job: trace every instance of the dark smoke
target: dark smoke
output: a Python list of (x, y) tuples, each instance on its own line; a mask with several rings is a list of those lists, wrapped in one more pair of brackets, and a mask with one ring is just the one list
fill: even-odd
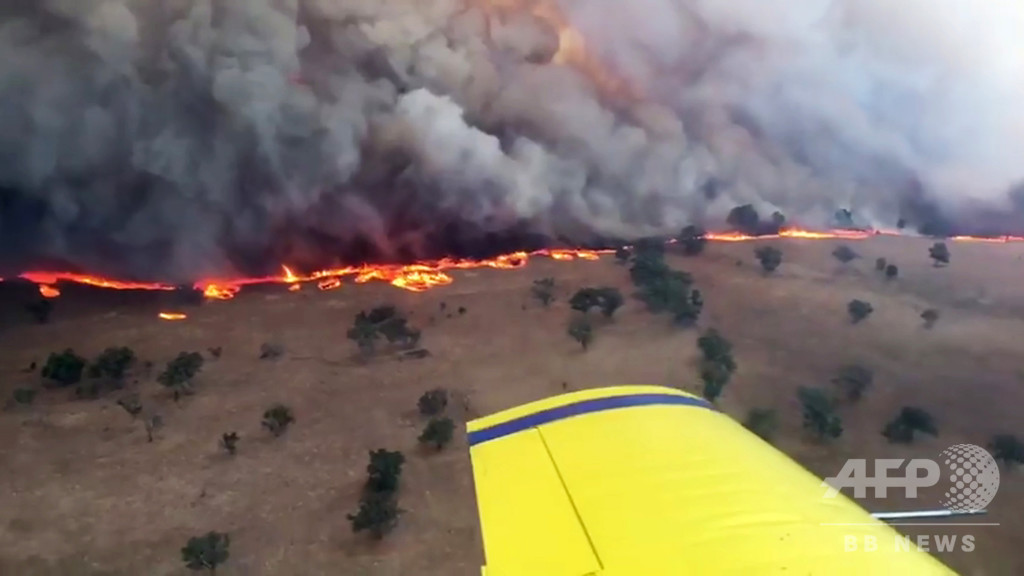
[(551, 61), (559, 47), (559, 32), (537, 7), (556, 3), (503, 0), (6, 0), (0, 7), (0, 263), (5, 273), (40, 266), (69, 266), (106, 274), (173, 281), (274, 270), (283, 262), (306, 267), (369, 260), (402, 260), (449, 255), (479, 256), (554, 242), (584, 243), (678, 232), (686, 223), (721, 228), (733, 207), (749, 204), (760, 216), (780, 212), (800, 226), (828, 226), (837, 210), (850, 209), (858, 225), (893, 228), (899, 218), (929, 234), (1023, 231), (1024, 115), (1021, 111), (1021, 10), (1015, 3), (905, 0), (896, 14), (879, 0), (793, 0), (782, 6), (749, 0), (714, 3), (695, 0), (564, 0), (556, 5), (587, 42), (587, 53), (628, 84), (639, 99), (613, 93), (573, 66)]

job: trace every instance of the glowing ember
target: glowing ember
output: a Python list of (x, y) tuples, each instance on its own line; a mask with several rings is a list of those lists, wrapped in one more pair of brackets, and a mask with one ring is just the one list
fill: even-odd
[[(245, 285), (278, 283), (287, 285), (289, 291), (298, 291), (305, 282), (316, 282), (319, 290), (331, 290), (342, 286), (342, 277), (349, 277), (358, 284), (374, 281), (382, 281), (412, 292), (421, 292), (434, 287), (448, 285), (454, 281), (447, 270), (484, 268), (513, 269), (524, 267), (531, 257), (546, 257), (561, 261), (578, 260), (598, 260), (602, 254), (614, 254), (615, 250), (545, 249), (532, 252), (520, 251), (483, 260), (475, 260), (450, 258), (407, 265), (364, 265), (320, 270), (307, 274), (298, 273), (284, 265), (279, 276), (253, 278), (204, 280), (195, 284), (196, 289), (202, 291), (207, 299), (231, 300)], [(73, 273), (49, 272), (26, 272), (19, 277), (36, 283), (42, 296), (52, 298), (61, 295), (56, 283), (65, 281), (106, 288), (126, 290), (176, 290), (174, 286), (158, 283), (126, 282)], [(785, 229), (775, 235), (751, 236), (736, 232), (707, 233), (708, 240), (718, 242), (737, 242), (763, 240), (768, 238), (861, 240), (874, 236), (895, 234), (888, 232), (857, 230), (837, 230), (822, 232), (797, 229)], [(958, 236), (948, 239), (955, 242), (980, 242), (997, 243), (1024, 242), (1023, 236), (984, 237)], [(169, 320), (184, 319), (184, 314), (162, 313), (160, 317)]]
[(171, 321), (183, 320), (187, 318), (187, 314), (179, 313), (162, 312), (158, 315), (160, 319)]

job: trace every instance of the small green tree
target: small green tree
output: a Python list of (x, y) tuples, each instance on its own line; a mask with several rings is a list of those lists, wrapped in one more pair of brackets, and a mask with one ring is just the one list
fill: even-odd
[(403, 511), (398, 506), (395, 494), (391, 492), (378, 492), (364, 494), (360, 501), (358, 511), (354, 514), (348, 514), (347, 517), (351, 523), (354, 532), (368, 531), (375, 540), (379, 540), (394, 530), (397, 526), (399, 518)]
[(890, 280), (894, 279), (899, 275), (899, 270), (897, 266), (892, 264), (886, 265), (885, 274), (886, 278)]
[(42, 377), (51, 381), (60, 387), (72, 386), (80, 381), (87, 361), (69, 348), (60, 353), (51, 353), (41, 371)]
[(927, 329), (931, 329), (936, 323), (940, 316), (939, 311), (935, 309), (926, 309), (920, 316), (924, 322), (924, 327)]
[(236, 432), (222, 433), (220, 445), (227, 453), (233, 456), (237, 451), (237, 444), (239, 440), (239, 436)]
[(929, 256), (934, 262), (934, 266), (939, 267), (949, 264), (951, 255), (947, 246), (944, 242), (935, 242), (929, 249)]
[(449, 399), (446, 389), (437, 388), (425, 392), (419, 399), (417, 403), (418, 409), (421, 415), (428, 416), (434, 416), (439, 414), (445, 410)]
[(844, 264), (846, 264), (860, 257), (859, 254), (847, 245), (840, 245), (833, 250), (832, 255), (839, 261)]
[(276, 404), (264, 411), (261, 425), (266, 428), (276, 437), (282, 435), (295, 420), (290, 408), (282, 404)]
[(1019, 464), (1024, 463), (1024, 444), (1016, 436), (1008, 434), (1000, 434), (993, 437), (988, 446), (995, 460), (1002, 463), (1008, 468), (1013, 468)]
[(852, 323), (856, 324), (862, 321), (871, 315), (873, 308), (871, 304), (867, 302), (855, 299), (849, 302), (847, 309)]
[(897, 416), (884, 427), (882, 434), (892, 443), (909, 443), (913, 442), (915, 431), (935, 436), (939, 433), (931, 415), (923, 409), (916, 407), (904, 406)]
[(88, 369), (88, 375), (92, 378), (107, 378), (114, 382), (119, 384), (124, 378), (129, 368), (133, 365), (136, 360), (135, 352), (130, 347), (111, 347), (104, 350), (93, 362)]
[(723, 392), (725, 387), (729, 381), (731, 376), (730, 372), (723, 366), (719, 364), (711, 362), (703, 362), (700, 375), (703, 384), (702, 393), (703, 397), (710, 402), (716, 402)]
[(185, 546), (181, 550), (182, 559), (190, 570), (197, 571), (205, 570), (214, 575), (218, 566), (226, 562), (229, 558), (230, 538), (227, 534), (212, 531), (202, 536), (190, 538)]
[(439, 451), (452, 440), (455, 426), (453, 421), (446, 416), (441, 418), (432, 418), (427, 424), (418, 439), (421, 444), (432, 445)]
[(198, 352), (180, 352), (173, 360), (169, 361), (162, 373), (158, 375), (157, 379), (160, 384), (172, 390), (176, 402), (181, 394), (192, 394), (192, 380), (201, 370), (204, 363), (204, 357)]
[(357, 321), (347, 332), (348, 339), (353, 340), (357, 345), (360, 352), (364, 358), (370, 356), (375, 352), (376, 342), (380, 337), (377, 327), (367, 322), (361, 322)]
[(880, 272), (884, 272), (887, 267), (887, 262), (886, 258), (878, 257), (875, 262), (875, 269)]
[(705, 360), (723, 365), (731, 372), (735, 370), (735, 362), (732, 356), (732, 344), (714, 328), (710, 328), (701, 335), (697, 341), (697, 346), (701, 351)]
[(766, 441), (771, 442), (775, 434), (778, 427), (778, 419), (776, 411), (771, 409), (751, 409), (748, 414), (743, 426), (761, 438)]
[(531, 293), (533, 297), (540, 301), (543, 307), (548, 307), (554, 299), (555, 279), (550, 277), (546, 277), (538, 280), (535, 280), (531, 289)]
[(772, 246), (760, 246), (755, 251), (755, 256), (759, 261), (763, 269), (767, 273), (772, 273), (782, 264), (782, 253), (779, 249)]
[(398, 451), (389, 451), (384, 448), (369, 452), (370, 461), (367, 467), (368, 478), (366, 488), (369, 492), (393, 492), (397, 490), (405, 460), (404, 455)]
[(684, 255), (691, 256), (695, 256), (702, 253), (707, 243), (707, 238), (706, 231), (699, 227), (692, 225), (688, 225), (682, 229), (681, 233), (677, 239), (682, 248)]
[(593, 339), (593, 331), (592, 326), (588, 318), (584, 316), (573, 318), (568, 327), (568, 333), (573, 339), (579, 343), (584, 351), (588, 350), (589, 346)]
[(599, 297), (600, 301), (600, 308), (604, 317), (611, 318), (614, 314), (624, 303), (624, 299), (621, 293), (617, 288), (605, 287), (600, 289)]
[(842, 367), (833, 381), (842, 391), (846, 399), (852, 402), (856, 402), (860, 400), (873, 383), (873, 372), (869, 369), (860, 365), (848, 365)]
[(680, 293), (678, 293), (670, 304), (674, 325), (687, 327), (694, 325), (697, 321), (703, 309), (703, 296), (700, 290), (694, 289)]
[(802, 407), (803, 421), (803, 428), (819, 440), (833, 439), (841, 436), (843, 431), (841, 419), (835, 412), (834, 402), (824, 390), (817, 388), (799, 387), (797, 395)]

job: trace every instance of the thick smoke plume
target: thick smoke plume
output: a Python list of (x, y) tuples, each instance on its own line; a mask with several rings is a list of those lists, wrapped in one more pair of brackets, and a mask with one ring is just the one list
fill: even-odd
[(251, 272), (285, 262), (320, 266), (338, 259), (397, 259), (494, 249), (542, 236), (575, 242), (673, 232), (690, 223), (721, 225), (732, 207), (750, 203), (765, 215), (777, 210), (806, 226), (828, 226), (837, 209), (849, 208), (860, 225), (893, 227), (898, 219), (947, 232), (1018, 232), (1024, 229), (1024, 40), (1024, 5), (1006, 0), (787, 0), (538, 0), (7, 0), (0, 5), (0, 252), (7, 271), (55, 261), (107, 274), (183, 280)]

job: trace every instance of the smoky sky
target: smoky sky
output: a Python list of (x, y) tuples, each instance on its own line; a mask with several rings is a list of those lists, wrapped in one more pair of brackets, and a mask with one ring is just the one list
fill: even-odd
[[(1020, 190), (1024, 184), (1024, 6), (1007, 1), (755, 0), (471, 0), (9, 0), (0, 5), (0, 264), (8, 271), (46, 265), (66, 265), (113, 275), (180, 280), (250, 272), (288, 262), (314, 266), (337, 260), (401, 259), (502, 248), (553, 238), (571, 242), (671, 233), (690, 223), (720, 226), (733, 206), (750, 203), (765, 215), (778, 210), (805, 227), (829, 226), (837, 209), (850, 209), (859, 225), (892, 228), (898, 220), (961, 232), (1021, 232), (1024, 222)], [(555, 56), (561, 41), (555, 11), (584, 39), (587, 66)], [(597, 76), (591, 65), (622, 84), (615, 88)]]

